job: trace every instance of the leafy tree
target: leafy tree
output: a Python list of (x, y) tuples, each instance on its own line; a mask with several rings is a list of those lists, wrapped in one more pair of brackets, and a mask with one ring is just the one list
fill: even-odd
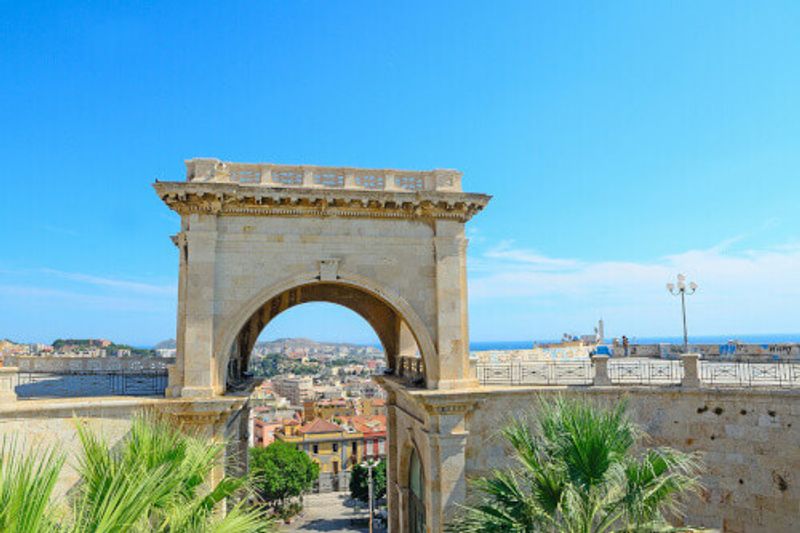
[[(287, 500), (298, 497), (312, 488), (314, 481), (319, 477), (319, 466), (309, 458), (307, 454), (297, 448), (292, 444), (281, 441), (276, 441), (264, 448), (250, 448), (250, 466), (255, 488), (261, 498), (272, 506), (273, 510), (281, 514), (283, 510), (287, 509)], [(298, 513), (301, 508), (294, 507)]]
[(166, 422), (150, 417), (135, 417), (129, 434), (114, 448), (81, 423), (77, 422), (83, 453), (78, 465), (81, 480), (69, 503), (69, 511), (59, 513), (48, 503), (64, 460), (63, 454), (38, 449), (23, 455), (12, 446), (4, 446), (0, 476), (0, 531), (38, 533), (57, 531), (67, 533), (95, 533), (160, 531), (174, 533), (255, 532), (268, 530), (269, 523), (262, 512), (245, 508), (243, 501), (230, 507), (224, 516), (214, 511), (218, 503), (232, 496), (245, 485), (245, 479), (224, 478), (213, 487), (206, 484), (225, 445), (185, 434)]
[(679, 512), (677, 496), (699, 489), (697, 456), (666, 448), (648, 449), (634, 454), (634, 447), (644, 434), (626, 415), (624, 401), (611, 408), (601, 408), (586, 401), (559, 398), (555, 402), (540, 400), (538, 413), (527, 420), (517, 420), (502, 430), (502, 435), (509, 445), (517, 463), (516, 467), (500, 470), (472, 482), (480, 497), (464, 507), (461, 514), (448, 526), (448, 530), (462, 533), (481, 532), (542, 532), (596, 533), (611, 531), (671, 531), (664, 514)]
[[(368, 469), (359, 463), (352, 468), (349, 486), (352, 498), (358, 499), (364, 502), (368, 502), (369, 498), (368, 487)], [(375, 500), (382, 498), (386, 495), (386, 464), (385, 460), (380, 460), (373, 469), (373, 495)]]

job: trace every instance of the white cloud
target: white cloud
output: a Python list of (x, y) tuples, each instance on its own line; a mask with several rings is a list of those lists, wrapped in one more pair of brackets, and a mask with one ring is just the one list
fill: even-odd
[(64, 279), (80, 283), (141, 294), (148, 294), (170, 296), (174, 296), (178, 293), (176, 287), (171, 285), (158, 285), (134, 281), (69, 272), (45, 268), (40, 272)]
[[(684, 251), (651, 261), (639, 262), (609, 260), (591, 261), (546, 256), (531, 250), (514, 248), (510, 242), (505, 242), (475, 258), (470, 258), (470, 301), (478, 313), (485, 314), (484, 308), (501, 305), (512, 307), (532, 323), (564, 324), (553, 333), (577, 326), (575, 322), (588, 320), (592, 313), (614, 318), (616, 330), (639, 328), (639, 335), (674, 333), (675, 303), (666, 292), (665, 285), (681, 272), (700, 285), (698, 293), (690, 299), (692, 324), (698, 333), (715, 333), (800, 332), (800, 244), (794, 243), (767, 249), (749, 249), (737, 252), (731, 251), (731, 245), (742, 240), (740, 235), (708, 249)], [(510, 313), (506, 320), (513, 324), (514, 314)]]

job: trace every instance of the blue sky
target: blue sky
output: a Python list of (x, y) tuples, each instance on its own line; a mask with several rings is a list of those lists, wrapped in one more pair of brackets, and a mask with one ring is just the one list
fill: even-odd
[[(494, 195), (489, 208), (469, 224), (471, 340), (525, 340), (588, 331), (599, 316), (605, 317), (610, 335), (680, 335), (679, 303), (664, 292), (664, 283), (683, 270), (702, 287), (690, 302), (690, 327), (697, 334), (800, 332), (800, 37), (800, 4), (793, 2), (349, 2), (345, 1), (191, 2), (0, 2), (0, 153), (4, 166), (0, 216), (0, 337), (48, 341), (58, 336), (95, 336), (146, 345), (174, 335), (177, 255), (168, 238), (179, 224), (151, 190), (153, 180), (183, 180), (183, 159), (208, 155), (228, 160), (410, 168), (461, 168), (466, 189)], [(321, 339), (367, 341), (375, 337), (351, 312), (319, 305), (297, 308), (270, 325), (264, 336), (309, 336)]]

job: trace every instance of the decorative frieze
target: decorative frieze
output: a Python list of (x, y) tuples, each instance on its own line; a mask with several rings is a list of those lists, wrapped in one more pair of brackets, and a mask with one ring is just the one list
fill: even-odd
[(371, 190), (299, 189), (277, 189), (249, 187), (235, 184), (215, 183), (156, 182), (154, 186), (161, 199), (172, 209), (182, 215), (196, 213), (250, 216), (334, 216), (339, 217), (448, 219), (465, 222), (485, 207), (491, 197), (480, 194), (429, 192), (408, 193)]

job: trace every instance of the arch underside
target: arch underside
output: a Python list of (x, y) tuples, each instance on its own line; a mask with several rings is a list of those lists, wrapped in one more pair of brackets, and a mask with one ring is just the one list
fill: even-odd
[[(317, 282), (288, 289), (268, 299), (243, 325), (231, 346), (226, 380), (228, 387), (246, 379), (250, 355), (261, 332), (277, 315), (292, 307), (306, 303), (323, 302), (338, 304), (353, 311), (363, 318), (373, 329), (381, 342), (390, 369), (396, 369), (399, 355), (407, 350), (403, 345), (403, 330), (408, 328), (400, 314), (384, 301), (364, 290), (348, 285), (326, 282)], [(415, 345), (414, 351), (418, 351)]]

